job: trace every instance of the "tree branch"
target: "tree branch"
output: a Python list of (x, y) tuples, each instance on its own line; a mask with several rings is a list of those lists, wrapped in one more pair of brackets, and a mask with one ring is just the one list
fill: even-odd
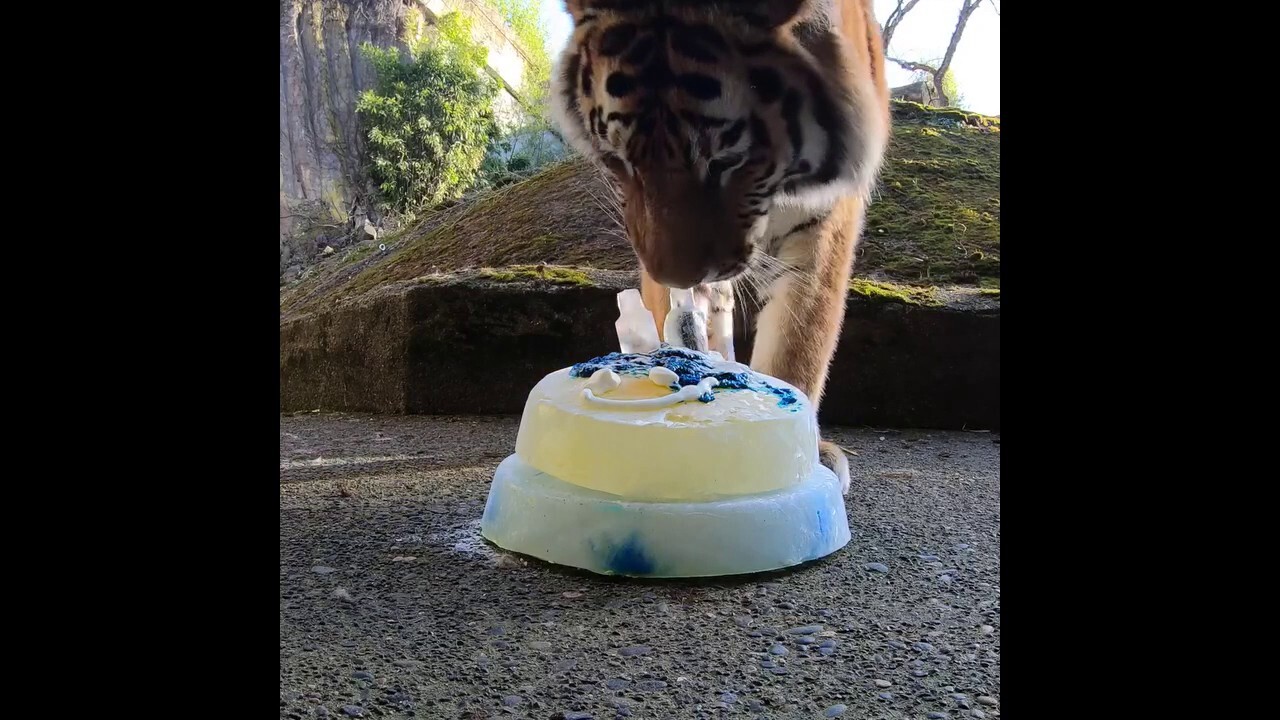
[(968, 20), (971, 15), (979, 6), (983, 0), (962, 0), (959, 16), (945, 55), (933, 75), (935, 90), (943, 106), (949, 105), (951, 100), (947, 97), (943, 88), (943, 80), (955, 53)]
[(907, 61), (892, 57), (886, 56), (887, 59), (910, 71), (927, 73), (931, 78), (938, 74), (938, 70), (924, 63)]
[(897, 27), (908, 13), (918, 4), (919, 0), (897, 0), (896, 6), (884, 23), (882, 30), (883, 49), (887, 52), (892, 37)]

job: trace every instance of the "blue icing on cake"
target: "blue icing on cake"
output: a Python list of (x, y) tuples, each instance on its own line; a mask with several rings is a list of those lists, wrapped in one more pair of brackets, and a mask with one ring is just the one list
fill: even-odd
[[(577, 378), (588, 378), (600, 369), (609, 369), (621, 375), (645, 377), (653, 367), (663, 367), (675, 373), (678, 379), (673, 389), (683, 386), (695, 386), (705, 378), (712, 377), (718, 381), (717, 390), (748, 390), (772, 394), (778, 398), (778, 406), (798, 410), (798, 397), (793, 390), (771, 386), (753, 372), (716, 372), (708, 362), (708, 357), (697, 352), (664, 344), (658, 349), (648, 354), (614, 352), (571, 366), (570, 375)], [(697, 398), (703, 403), (714, 401), (714, 393), (707, 392)]]

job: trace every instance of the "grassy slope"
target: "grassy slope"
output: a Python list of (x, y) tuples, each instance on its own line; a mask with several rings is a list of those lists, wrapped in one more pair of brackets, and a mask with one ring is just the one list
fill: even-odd
[[(894, 132), (878, 190), (870, 208), (850, 290), (873, 298), (927, 303), (938, 286), (978, 286), (991, 295), (999, 295), (1000, 259), (999, 120), (952, 110), (936, 110), (909, 103), (894, 103)], [(535, 268), (541, 265), (626, 270), (635, 268), (634, 255), (601, 205), (609, 195), (597, 173), (579, 159), (554, 166), (528, 180), (475, 198), (424, 218), (394, 236), (345, 248), (281, 291), (281, 310), (289, 315), (362, 294), (387, 283), (466, 268), (494, 268), (485, 275), (499, 281), (546, 276)], [(584, 276), (571, 270), (554, 270), (559, 282), (587, 282)]]

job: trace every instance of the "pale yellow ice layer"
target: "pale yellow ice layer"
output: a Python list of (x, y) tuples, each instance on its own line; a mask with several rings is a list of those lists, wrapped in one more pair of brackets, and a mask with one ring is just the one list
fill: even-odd
[[(715, 390), (713, 402), (705, 403), (695, 400), (661, 408), (639, 409), (593, 405), (581, 396), (588, 379), (570, 377), (568, 367), (548, 375), (533, 388), (526, 403), (515, 451), (526, 463), (565, 482), (637, 500), (687, 501), (770, 491), (791, 486), (812, 474), (817, 460), (818, 431), (812, 406), (795, 387), (762, 375), (771, 385), (796, 391), (799, 402), (787, 408), (779, 407), (776, 395), (748, 390)], [(644, 377), (622, 376), (622, 384), (602, 397), (614, 399), (657, 397), (673, 392)]]

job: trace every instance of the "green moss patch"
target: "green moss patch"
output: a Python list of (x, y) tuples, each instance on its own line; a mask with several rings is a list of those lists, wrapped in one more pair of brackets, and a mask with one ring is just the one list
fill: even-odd
[(934, 287), (923, 287), (903, 285), (890, 282), (869, 280), (864, 278), (855, 278), (850, 281), (850, 292), (878, 302), (895, 302), (912, 305), (931, 306), (938, 306), (942, 304), (938, 297), (938, 289)]
[(558, 285), (567, 285), (587, 287), (594, 285), (588, 275), (580, 269), (567, 267), (518, 265), (504, 268), (481, 268), (479, 272), (481, 277), (499, 282), (517, 282), (540, 281)]
[(894, 130), (876, 193), (869, 208), (866, 227), (856, 269), (859, 274), (876, 273), (892, 280), (917, 285), (980, 285), (984, 280), (998, 279), (1000, 270), (1000, 157), (999, 120), (952, 109), (933, 109), (911, 103), (896, 103)]

